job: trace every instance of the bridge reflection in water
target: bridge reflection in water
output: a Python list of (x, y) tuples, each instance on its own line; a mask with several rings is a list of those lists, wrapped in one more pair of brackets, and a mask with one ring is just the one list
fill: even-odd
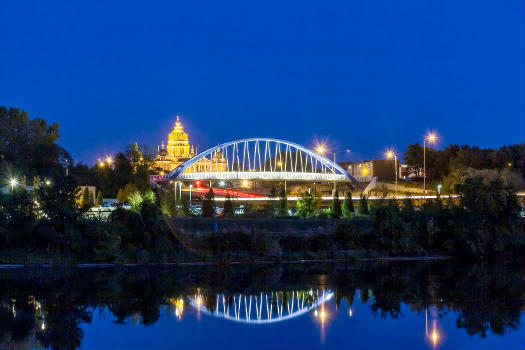
[[(215, 317), (242, 323), (253, 324), (267, 324), (285, 321), (298, 317), (311, 311), (314, 311), (314, 315), (318, 315), (317, 308), (322, 306), (326, 302), (334, 297), (333, 291), (329, 290), (311, 290), (283, 291), (260, 292), (259, 294), (237, 294), (233, 295), (219, 294), (207, 297), (200, 294), (196, 294), (189, 298), (189, 304), (200, 312)], [(206, 300), (206, 298), (212, 298), (212, 300)], [(177, 311), (180, 316), (180, 309)]]

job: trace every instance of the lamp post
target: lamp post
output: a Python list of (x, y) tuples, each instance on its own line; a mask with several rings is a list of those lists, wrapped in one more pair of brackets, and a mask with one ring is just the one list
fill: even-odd
[(395, 177), (395, 192), (397, 198), (398, 188), (398, 171), (397, 160), (397, 156), (392, 150), (388, 150), (386, 154), (387, 158), (390, 159), (394, 158)]
[(423, 193), (425, 197), (426, 195), (426, 142), (428, 141), (429, 144), (434, 144), (437, 140), (437, 136), (435, 133), (431, 132), (424, 137), (424, 167), (423, 171), (424, 185), (424, 189)]
[(193, 185), (191, 183), (189, 186), (189, 203), (191, 207), (191, 201), (192, 189)]
[[(333, 161), (334, 167), (333, 165), (334, 179), (334, 183), (333, 194), (335, 197), (336, 187), (335, 169), (336, 163), (336, 154), (339, 153), (346, 152), (344, 153), (349, 153), (350, 151), (349, 149), (345, 149), (345, 150), (334, 152), (329, 152), (333, 154)], [(323, 144), (318, 144), (316, 147), (316, 152), (321, 155), (325, 155), (323, 154), (327, 152), (326, 146)]]

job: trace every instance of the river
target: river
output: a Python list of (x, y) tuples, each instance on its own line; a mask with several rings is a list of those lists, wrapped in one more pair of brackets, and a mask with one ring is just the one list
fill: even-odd
[(403, 349), (516, 349), (525, 346), (525, 272), (522, 265), (499, 262), (469, 263), (446, 260), (377, 263), (254, 265), (103, 268), (34, 268), (0, 270), (0, 348), (161, 349), (177, 348), (240, 349), (252, 348), (261, 349), (328, 349), (345, 348), (368, 349), (394, 348)]

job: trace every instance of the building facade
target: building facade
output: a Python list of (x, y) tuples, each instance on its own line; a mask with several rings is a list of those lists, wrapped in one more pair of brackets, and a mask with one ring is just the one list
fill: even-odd
[(359, 162), (342, 162), (338, 164), (344, 169), (351, 175), (361, 182), (367, 182), (371, 181), (373, 177), (377, 177), (381, 181), (395, 181), (395, 167), (393, 159), (377, 159), (373, 160), (367, 160)]
[[(197, 154), (194, 146), (190, 145), (188, 134), (184, 130), (179, 116), (177, 116), (174, 128), (168, 135), (167, 145), (162, 140), (162, 145), (158, 147), (158, 151), (156, 161), (156, 168), (162, 173), (168, 173)], [(226, 160), (220, 152), (216, 152), (211, 159), (203, 158), (191, 166), (187, 171), (188, 172), (225, 171), (226, 167)]]

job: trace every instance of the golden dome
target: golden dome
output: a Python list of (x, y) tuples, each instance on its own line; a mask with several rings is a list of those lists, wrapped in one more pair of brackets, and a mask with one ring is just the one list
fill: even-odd
[(173, 131), (169, 134), (168, 139), (170, 141), (186, 141), (188, 140), (188, 136), (183, 130), (181, 122), (180, 124), (180, 119), (178, 115), (177, 116), (177, 117)]

